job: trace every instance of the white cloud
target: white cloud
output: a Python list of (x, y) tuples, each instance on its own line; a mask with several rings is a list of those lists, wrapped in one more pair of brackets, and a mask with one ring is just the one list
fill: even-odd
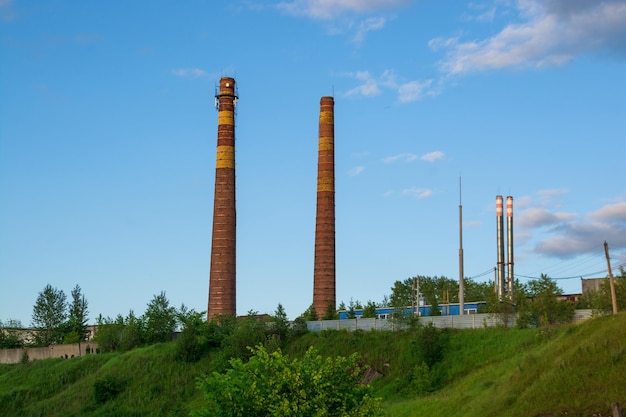
[(412, 162), (418, 159), (418, 156), (414, 154), (410, 153), (402, 153), (396, 155), (390, 156), (383, 159), (384, 164), (385, 163), (391, 163), (399, 160), (403, 160), (405, 162)]
[(618, 222), (626, 222), (626, 202), (620, 202), (622, 203), (613, 204), (605, 206), (593, 212), (589, 213), (589, 218), (600, 221), (609, 222), (609, 223)]
[(362, 96), (366, 97), (371, 96), (375, 96), (381, 94), (381, 91), (376, 80), (366, 71), (360, 71), (351, 75), (355, 78), (363, 82), (362, 84), (352, 89), (345, 93), (346, 96)]
[(170, 72), (177, 77), (190, 78), (213, 78), (216, 76), (203, 70), (196, 68), (178, 68), (180, 69), (175, 69)]
[(352, 40), (356, 43), (360, 43), (363, 42), (367, 34), (372, 31), (377, 30), (384, 28), (387, 19), (380, 17), (373, 17), (363, 20), (358, 26), (357, 31)]
[(444, 153), (440, 151), (434, 151), (436, 152), (432, 152), (422, 155), (420, 158), (421, 160), (429, 162), (433, 162), (444, 157)]
[(304, 16), (315, 19), (333, 19), (346, 14), (361, 14), (374, 12), (382, 10), (396, 9), (409, 4), (414, 0), (291, 0), (277, 3), (277, 8), (286, 13), (295, 15)]
[(555, 231), (555, 236), (550, 237), (541, 241), (535, 246), (534, 251), (545, 255), (556, 256), (562, 258), (570, 258), (585, 253), (602, 253), (603, 243), (605, 241), (611, 242), (612, 248), (622, 248), (626, 247), (626, 227), (623, 226), (619, 227), (605, 223), (597, 222), (586, 222), (582, 221), (564, 225), (565, 226)]
[(568, 193), (570, 191), (567, 189), (542, 189), (544, 190), (540, 190), (536, 193), (540, 196), (541, 199), (543, 204), (547, 204), (548, 203), (554, 199), (559, 197)]
[(552, 226), (572, 219), (576, 217), (576, 215), (572, 213), (553, 213), (545, 208), (533, 207), (522, 211), (517, 220), (522, 228), (527, 228), (529, 229), (547, 226)]
[(431, 196), (432, 194), (432, 190), (423, 188), (409, 188), (411, 189), (407, 189), (403, 190), (401, 194), (404, 196), (407, 196), (421, 198), (426, 198)]
[[(527, 236), (532, 236), (535, 232), (539, 232), (540, 236), (532, 249), (533, 252), (546, 256), (551, 256), (565, 259), (588, 253), (595, 253), (599, 252), (604, 241), (610, 242), (613, 248), (618, 251), (626, 249), (626, 201), (607, 205), (589, 213), (583, 214), (556, 212), (544, 207), (530, 207), (522, 211), (515, 221), (520, 227), (520, 232)], [(543, 194), (551, 194), (547, 190), (543, 190)], [(542, 229), (540, 233), (538, 229)]]
[(365, 167), (363, 166), (357, 166), (353, 168), (348, 172), (349, 177), (350, 176), (356, 176), (363, 172), (365, 169)]
[(398, 161), (412, 162), (418, 159), (428, 162), (433, 162), (444, 157), (444, 153), (440, 151), (435, 151), (419, 156), (412, 153), (402, 153), (386, 157), (383, 160), (384, 163), (390, 163)]
[(359, 71), (351, 73), (345, 73), (344, 75), (362, 81), (360, 85), (343, 94), (348, 97), (353, 96), (362, 96), (366, 97), (379, 95), (383, 92), (382, 88), (386, 88), (395, 91), (398, 95), (398, 101), (401, 103), (409, 103), (420, 99), (426, 95), (435, 95), (436, 93), (431, 88), (432, 80), (427, 80), (422, 82), (416, 81), (410, 81), (403, 83), (398, 82), (397, 76), (393, 70), (386, 70), (377, 78), (367, 71)]
[(402, 85), (398, 88), (399, 102), (405, 103), (412, 102), (421, 99), (432, 84), (432, 80), (428, 80), (424, 82), (413, 81), (406, 83)]
[(561, 65), (583, 54), (603, 50), (611, 50), (623, 55), (626, 51), (626, 0), (591, 1), (587, 0), (519, 0), (517, 4), (517, 13), (523, 22), (510, 24), (494, 36), (481, 40), (462, 42), (457, 38), (438, 38), (430, 41), (429, 45), (434, 51), (446, 50), (446, 58), (439, 64), (444, 73), (451, 75), (506, 68), (539, 67)]

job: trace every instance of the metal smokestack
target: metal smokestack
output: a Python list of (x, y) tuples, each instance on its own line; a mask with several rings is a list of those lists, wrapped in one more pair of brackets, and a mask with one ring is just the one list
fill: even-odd
[(335, 209), (334, 146), (334, 101), (333, 97), (324, 96), (320, 101), (317, 192), (317, 202), (315, 240), (313, 307), (320, 319), (329, 308), (336, 309), (335, 264)]
[(236, 220), (235, 187), (235, 109), (237, 98), (234, 79), (229, 77), (220, 78), (219, 92), (216, 92), (215, 101), (218, 112), (218, 122), (213, 226), (207, 321), (218, 315), (223, 314), (236, 315)]
[(507, 254), (508, 264), (508, 296), (511, 302), (514, 303), (514, 273), (513, 236), (513, 196), (507, 196), (506, 201), (507, 223), (507, 246), (508, 250)]
[(497, 231), (497, 280), (496, 285), (498, 298), (502, 300), (504, 293), (504, 281), (505, 277), (504, 264), (504, 243), (503, 220), (503, 197), (500, 195), (496, 195), (496, 209)]

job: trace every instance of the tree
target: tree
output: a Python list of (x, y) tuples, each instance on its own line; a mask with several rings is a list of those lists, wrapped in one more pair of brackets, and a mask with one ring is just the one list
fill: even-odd
[(99, 344), (99, 349), (103, 352), (109, 352), (116, 351), (120, 345), (120, 336), (124, 328), (124, 318), (119, 313), (115, 320), (109, 317), (104, 318), (101, 314), (97, 319), (97, 330), (94, 339)]
[(9, 319), (4, 322), (0, 321), (0, 349), (20, 348), (25, 346), (24, 342), (20, 336), (20, 329), (23, 328), (21, 321), (13, 319)]
[(413, 278), (408, 278), (403, 281), (395, 281), (391, 289), (392, 292), (389, 298), (389, 306), (396, 308), (403, 308), (411, 305), (412, 301), (411, 293), (413, 284)]
[[(597, 291), (593, 291), (583, 294), (578, 304), (578, 308), (590, 308), (598, 312), (607, 312), (612, 311), (612, 299), (610, 287), (610, 281), (608, 275), (603, 281)], [(623, 266), (619, 268), (620, 274), (614, 276), (614, 286), (618, 311), (626, 311), (626, 271)]]
[(545, 274), (541, 274), (540, 278), (528, 281), (517, 294), (518, 318), (518, 327), (535, 326), (541, 326), (571, 322), (574, 316), (575, 310), (575, 304), (569, 301), (559, 301), (556, 296), (562, 294), (562, 290), (558, 286), (555, 281)]
[(322, 318), (322, 320), (337, 320), (339, 319), (339, 315), (336, 310), (334, 302), (330, 302), (327, 307), (325, 312)]
[(59, 344), (63, 342), (63, 335), (61, 329), (62, 325), (66, 318), (66, 296), (64, 292), (55, 288), (54, 289), (49, 283), (39, 295), (33, 308), (32, 321), (32, 326), (38, 330), (35, 337), (37, 346), (48, 346), (52, 344)]
[(287, 315), (285, 310), (283, 306), (279, 303), (272, 319), (272, 332), (278, 339), (280, 345), (284, 344), (288, 338), (290, 327)]
[(363, 310), (362, 318), (375, 318), (377, 317), (376, 308), (378, 307), (376, 303), (370, 300), (367, 303)]
[(306, 310), (306, 311), (302, 313), (301, 317), (306, 321), (317, 321), (318, 319), (316, 311), (313, 304)]
[(88, 327), (88, 304), (85, 296), (81, 293), (81, 289), (79, 285), (76, 285), (74, 289), (71, 291), (72, 301), (69, 307), (69, 333), (65, 337), (65, 343), (78, 343), (80, 352), (80, 342), (85, 340), (89, 332)]
[[(417, 278), (419, 285), (419, 291), (426, 299), (427, 304), (431, 305), (431, 312), (435, 315), (439, 314), (438, 306), (443, 298), (444, 293), (448, 294), (450, 303), (458, 303), (458, 297), (459, 285), (457, 281), (442, 276), (436, 277), (417, 276), (413, 278), (408, 278), (403, 281), (395, 281), (391, 289), (392, 293), (389, 299), (389, 305), (398, 309), (413, 305), (414, 301), (412, 297), (413, 285), (414, 279)], [(471, 285), (469, 289), (473, 289)]]
[(244, 360), (252, 355), (250, 348), (259, 345), (264, 345), (268, 339), (268, 328), (265, 323), (257, 319), (256, 315), (259, 314), (255, 311), (249, 311), (247, 317), (242, 319), (234, 326), (229, 334), (224, 337), (221, 346), (221, 353), (225, 364), (232, 358), (238, 358)]
[(355, 310), (356, 306), (354, 301), (351, 298), (349, 304), (348, 308), (347, 313), (346, 319), (352, 319), (356, 318), (356, 314)]
[(474, 281), (470, 278), (464, 278), (464, 299), (471, 302), (474, 301), (486, 301), (490, 295), (494, 293), (494, 287), (493, 282), (484, 282), (478, 283)]
[(176, 329), (176, 311), (174, 307), (171, 307), (164, 291), (162, 291), (159, 295), (155, 295), (149, 303), (143, 319), (145, 324), (146, 336), (146, 342), (150, 344), (169, 341), (173, 339), (174, 332)]
[(133, 310), (130, 310), (123, 322), (119, 334), (119, 348), (123, 351), (127, 351), (135, 348), (144, 345), (146, 341), (146, 327), (143, 318), (135, 315)]
[(356, 353), (349, 357), (323, 358), (311, 347), (302, 359), (291, 359), (279, 350), (269, 353), (262, 346), (252, 349), (253, 355), (247, 363), (237, 358), (230, 361), (231, 368), (224, 373), (215, 373), (200, 380), (198, 386), (204, 393), (207, 403), (206, 409), (191, 414), (197, 417), (215, 416), (220, 417), (258, 416), (277, 417), (283, 416), (316, 417), (338, 416), (351, 417), (375, 417), (383, 415), (379, 400), (371, 397), (371, 388), (367, 385), (360, 384), (365, 369), (359, 366), (359, 357)]
[(195, 362), (199, 360), (206, 349), (208, 349), (208, 345), (205, 338), (203, 341), (203, 330), (216, 325), (214, 322), (207, 322), (202, 318), (206, 312), (195, 312), (195, 310), (188, 310), (183, 304), (177, 314), (178, 321), (182, 324), (182, 329), (180, 334), (176, 341), (176, 345), (175, 356), (177, 360), (188, 363)]

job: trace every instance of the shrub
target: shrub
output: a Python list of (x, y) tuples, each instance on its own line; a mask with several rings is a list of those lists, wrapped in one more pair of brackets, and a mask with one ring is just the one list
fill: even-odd
[(215, 416), (219, 417), (258, 416), (276, 417), (289, 415), (322, 417), (333, 416), (356, 417), (374, 417), (383, 415), (379, 400), (372, 397), (370, 386), (361, 384), (364, 368), (360, 367), (358, 354), (354, 354), (349, 357), (323, 358), (310, 348), (301, 360), (295, 359), (291, 360), (279, 351), (269, 353), (261, 346), (251, 350), (254, 355), (245, 363), (239, 359), (230, 360), (232, 368), (223, 374), (215, 373), (199, 381), (198, 386), (204, 393), (208, 403), (207, 408), (191, 415), (198, 417)]
[(96, 380), (94, 384), (94, 398), (97, 403), (103, 403), (115, 397), (124, 390), (126, 384), (124, 380), (113, 376), (106, 376)]

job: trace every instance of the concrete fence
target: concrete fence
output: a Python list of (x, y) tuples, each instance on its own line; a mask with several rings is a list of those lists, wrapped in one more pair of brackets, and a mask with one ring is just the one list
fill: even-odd
[[(399, 330), (406, 329), (407, 325), (399, 321), (391, 319), (367, 318), (356, 318), (354, 319), (313, 321), (307, 322), (307, 327), (310, 331), (333, 330), (362, 330), (366, 331), (375, 330)], [(473, 314), (461, 316), (427, 316), (418, 318), (419, 323), (423, 325), (432, 325), (439, 328), (457, 328), (462, 329), (471, 328), (494, 327), (499, 325), (503, 326), (504, 322), (499, 317), (489, 314)], [(510, 317), (507, 325), (510, 327), (515, 325), (515, 317)]]
[(80, 344), (80, 349), (78, 344), (54, 345), (48, 347), (28, 348), (0, 349), (0, 363), (7, 364), (17, 363), (21, 362), (26, 353), (29, 361), (36, 360), (54, 358), (68, 358), (83, 356), (87, 354), (87, 348), (91, 353), (95, 353), (99, 345), (94, 342), (86, 342)]
[[(441, 328), (474, 329), (478, 328), (502, 326), (513, 327), (516, 325), (516, 317), (512, 315), (507, 318), (505, 322), (501, 316), (490, 314), (471, 314), (461, 316), (457, 315), (441, 316), (422, 316), (418, 318), (419, 324), (426, 325), (432, 324), (434, 327)], [(354, 319), (313, 321), (307, 322), (307, 328), (311, 331), (334, 330), (362, 330), (366, 331), (375, 330), (401, 330), (407, 328), (407, 325), (395, 320), (372, 318), (358, 318)], [(573, 322), (577, 323), (592, 317), (592, 310), (576, 310)]]

